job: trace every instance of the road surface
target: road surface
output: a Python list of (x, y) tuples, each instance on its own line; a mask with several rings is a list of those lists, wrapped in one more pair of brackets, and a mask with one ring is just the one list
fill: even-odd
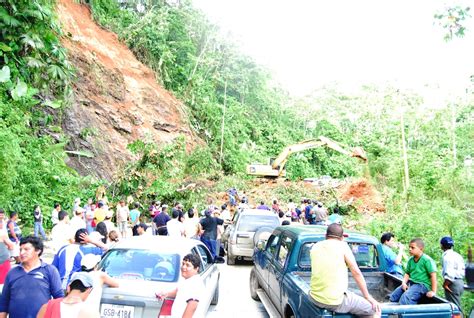
[(220, 282), (220, 297), (218, 305), (214, 306), (211, 306), (206, 318), (216, 318), (220, 317), (233, 318), (241, 317), (250, 318), (268, 318), (269, 316), (261, 302), (254, 301), (250, 296), (249, 285), (249, 276), (252, 266), (252, 262), (244, 262), (240, 261), (235, 265), (230, 266), (226, 264), (218, 264), (221, 273)]

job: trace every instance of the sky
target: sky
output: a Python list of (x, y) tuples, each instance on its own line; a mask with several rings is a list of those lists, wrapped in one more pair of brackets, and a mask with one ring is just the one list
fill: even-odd
[[(337, 82), (340, 86), (355, 87), (366, 84), (394, 84), (401, 88), (420, 88), (428, 84), (450, 94), (460, 94), (469, 84), (469, 76), (474, 73), (474, 36), (468, 32), (466, 37), (447, 42), (443, 38), (445, 31), (435, 24), (434, 14), (445, 8), (445, 1), (435, 0), (295, 0), (291, 1), (273, 0), (193, 0), (194, 5), (203, 10), (210, 20), (221, 27), (223, 34), (231, 32), (244, 53), (249, 54), (259, 63), (268, 67), (279, 82), (294, 95), (301, 96), (321, 86)], [(451, 4), (466, 4), (466, 0), (450, 0)], [(468, 26), (473, 25), (473, 17)]]

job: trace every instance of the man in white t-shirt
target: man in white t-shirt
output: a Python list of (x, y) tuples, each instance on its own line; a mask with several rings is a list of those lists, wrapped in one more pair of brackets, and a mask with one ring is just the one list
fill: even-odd
[(56, 252), (63, 246), (74, 242), (74, 234), (71, 227), (69, 223), (69, 217), (66, 211), (60, 211), (58, 214), (58, 222), (53, 228), (51, 233), (52, 245), (53, 251)]
[(168, 236), (179, 237), (184, 236), (185, 234), (185, 230), (184, 225), (183, 223), (179, 221), (179, 211), (174, 209), (172, 213), (172, 219), (167, 222), (166, 225), (167, 226)]
[(171, 311), (171, 317), (174, 318), (190, 317), (199, 318), (204, 317), (203, 313), (197, 310), (199, 303), (205, 292), (205, 287), (201, 278), (198, 273), (200, 265), (200, 260), (198, 256), (191, 254), (187, 254), (183, 259), (181, 266), (181, 274), (184, 279), (178, 283), (178, 287), (171, 291), (167, 292), (156, 292), (156, 298), (163, 299), (170, 297), (175, 297)]
[(116, 213), (117, 221), (117, 226), (123, 238), (125, 238), (127, 233), (128, 221), (130, 212), (129, 209), (124, 200), (120, 200), (119, 204), (117, 207), (117, 215)]

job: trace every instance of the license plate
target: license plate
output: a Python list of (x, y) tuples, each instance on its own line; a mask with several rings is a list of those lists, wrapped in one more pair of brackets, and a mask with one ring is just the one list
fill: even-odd
[(101, 303), (100, 317), (103, 318), (134, 318), (134, 308), (133, 306), (129, 306), (110, 304), (103, 303), (102, 305)]

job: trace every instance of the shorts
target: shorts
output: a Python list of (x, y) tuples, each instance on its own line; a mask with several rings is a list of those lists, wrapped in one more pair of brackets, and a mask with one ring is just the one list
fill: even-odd
[(12, 242), (14, 246), (15, 247), (11, 250), (9, 250), (10, 254), (10, 257), (18, 257), (20, 253), (18, 252), (20, 252), (20, 248), (19, 243), (15, 242)]
[(123, 222), (119, 222), (117, 223), (118, 229), (121, 232), (123, 232), (127, 230), (127, 221), (121, 221)]
[(312, 298), (311, 295), (309, 298), (319, 307), (324, 308), (337, 313), (350, 313), (360, 317), (373, 317), (375, 312), (370, 302), (364, 298), (350, 291), (346, 291), (344, 295), (343, 302), (339, 305), (328, 305), (320, 303)]

